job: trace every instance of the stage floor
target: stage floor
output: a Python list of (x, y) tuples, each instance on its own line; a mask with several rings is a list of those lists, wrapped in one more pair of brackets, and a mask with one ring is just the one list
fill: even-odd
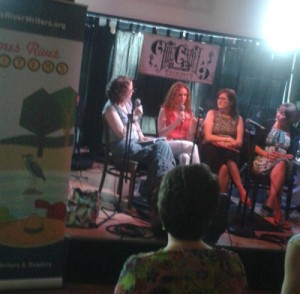
[[(107, 175), (101, 197), (101, 210), (97, 219), (98, 227), (89, 229), (75, 228), (66, 227), (65, 233), (68, 246), (68, 255), (66, 269), (66, 281), (71, 283), (75, 281), (110, 284), (115, 283), (122, 265), (126, 258), (131, 254), (156, 250), (166, 244), (166, 239), (154, 237), (148, 221), (136, 216), (135, 211), (126, 210), (127, 202), (126, 195), (121, 199), (121, 208), (116, 212), (114, 203), (120, 200), (116, 192), (118, 179), (110, 175)], [(255, 237), (242, 237), (227, 231), (222, 234), (216, 245), (230, 249), (239, 253), (244, 264), (250, 290), (269, 291), (273, 293), (279, 293), (284, 273), (283, 267), (286, 242), (291, 236), (300, 232), (300, 214), (295, 210), (290, 215), (291, 231), (274, 232), (271, 219), (262, 219), (265, 223), (270, 225), (271, 230), (255, 230)], [(84, 190), (97, 190), (99, 185), (102, 172), (102, 165), (97, 163), (90, 170), (72, 171), (70, 183), (73, 187), (79, 187)], [(142, 229), (135, 231), (127, 230), (128, 223)], [(271, 235), (272, 240), (260, 240), (261, 234)], [(246, 217), (245, 228), (251, 227), (251, 218)], [(128, 183), (124, 183), (123, 194), (127, 195)], [(121, 230), (122, 234), (116, 233), (116, 229), (125, 226), (125, 230)], [(231, 199), (233, 204), (239, 200), (232, 194)], [(261, 204), (257, 203), (256, 211), (258, 215)], [(237, 213), (237, 220), (238, 228), (241, 215)]]
[[(127, 209), (127, 201), (126, 196), (122, 196), (120, 208), (117, 212), (115, 203), (119, 203), (120, 199), (116, 194), (118, 179), (107, 174), (101, 197), (101, 210), (97, 219), (98, 227), (91, 229), (66, 228), (66, 235), (70, 238), (84, 238), (116, 240), (139, 242), (149, 242), (158, 244), (162, 244), (166, 241), (155, 237), (150, 230), (150, 224), (135, 213), (134, 207), (131, 211)], [(285, 244), (275, 240), (267, 241), (258, 238), (263, 234), (269, 234), (278, 236), (287, 239), (295, 234), (300, 233), (300, 213), (292, 210), (289, 221), (291, 227), (290, 231), (275, 232), (272, 230), (254, 230), (256, 237), (241, 237), (239, 231), (235, 235), (227, 231), (221, 236), (216, 245), (220, 246), (231, 247), (252, 248), (266, 250), (285, 250)], [(99, 185), (102, 172), (102, 164), (94, 164), (92, 169), (80, 171), (73, 171), (71, 174), (70, 185), (74, 187), (79, 187), (84, 190), (97, 190)], [(139, 236), (131, 237), (124, 235), (121, 236), (111, 232), (110, 228), (115, 225), (121, 225), (124, 224), (131, 224), (145, 228), (145, 236), (140, 238)], [(246, 231), (247, 227), (251, 227), (251, 217), (249, 220), (249, 211), (246, 211), (246, 222), (242, 218), (243, 211), (237, 211), (237, 222), (238, 228), (240, 220), (242, 234)], [(128, 190), (128, 184), (124, 182), (123, 191), (123, 195), (126, 195)], [(257, 203), (255, 211), (259, 214), (261, 204)], [(270, 222), (270, 227), (272, 227), (272, 218), (265, 218), (266, 221)], [(239, 198), (231, 196), (232, 202), (237, 202)]]

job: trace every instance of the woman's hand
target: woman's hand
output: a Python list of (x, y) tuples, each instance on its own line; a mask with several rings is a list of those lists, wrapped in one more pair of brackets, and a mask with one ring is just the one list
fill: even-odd
[(239, 148), (237, 140), (229, 136), (225, 136), (227, 137), (223, 137), (221, 141), (218, 141), (218, 143), (225, 147)]
[(290, 160), (295, 158), (294, 157), (292, 154), (285, 154), (285, 158), (290, 159)]
[(139, 118), (143, 116), (143, 107), (144, 106), (140, 105), (139, 106), (135, 108), (133, 115)]
[(178, 114), (177, 120), (176, 121), (177, 125), (178, 125), (184, 122), (185, 118), (185, 112), (184, 111), (180, 111)]
[(233, 148), (236, 144), (237, 143), (236, 140), (231, 137), (227, 137), (226, 136), (225, 141), (226, 144), (232, 146)]
[(291, 154), (287, 154), (281, 153), (275, 151), (271, 151), (270, 153), (269, 151), (268, 158), (273, 161), (274, 161), (278, 159), (292, 159), (295, 157)]
[(211, 142), (211, 144), (219, 148), (225, 148), (236, 152), (239, 153), (240, 151), (233, 146), (224, 141), (215, 141)]

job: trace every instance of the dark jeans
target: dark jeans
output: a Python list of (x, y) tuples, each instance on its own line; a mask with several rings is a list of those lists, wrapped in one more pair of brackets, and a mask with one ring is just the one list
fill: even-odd
[[(147, 178), (144, 191), (146, 197), (150, 197), (153, 191), (153, 190), (157, 189), (163, 176), (167, 174), (170, 170), (174, 168), (176, 164), (172, 151), (167, 141), (156, 141), (155, 143), (141, 144), (135, 142), (131, 142), (130, 147), (129, 159), (135, 160), (141, 165), (146, 167), (147, 174)], [(123, 156), (125, 148), (123, 141), (117, 143), (112, 146), (112, 151), (114, 155), (119, 156)]]

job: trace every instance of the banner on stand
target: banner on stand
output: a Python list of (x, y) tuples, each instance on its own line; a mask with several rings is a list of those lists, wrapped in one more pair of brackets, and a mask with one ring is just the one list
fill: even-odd
[(63, 273), (64, 235), (67, 195), (71, 163), (75, 115), (79, 84), (85, 20), (87, 10), (85, 6), (59, 1), (31, 0), (24, 1), (14, 0), (0, 0), (0, 86), (1, 90), (0, 109), (1, 118), (0, 137), (0, 290), (10, 289), (58, 287), (62, 285)]

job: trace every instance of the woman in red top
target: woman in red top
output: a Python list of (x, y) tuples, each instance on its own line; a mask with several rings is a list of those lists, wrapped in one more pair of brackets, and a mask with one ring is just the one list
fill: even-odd
[(164, 136), (166, 137), (174, 155), (181, 165), (186, 165), (190, 164), (192, 149), (193, 150), (192, 163), (200, 163), (198, 147), (195, 143), (194, 148), (193, 147), (193, 137), (194, 139), (197, 124), (197, 120), (194, 115), (191, 109), (191, 94), (189, 89), (183, 82), (177, 82), (172, 85), (167, 94), (164, 102), (160, 110), (158, 118), (158, 130), (159, 136)]

